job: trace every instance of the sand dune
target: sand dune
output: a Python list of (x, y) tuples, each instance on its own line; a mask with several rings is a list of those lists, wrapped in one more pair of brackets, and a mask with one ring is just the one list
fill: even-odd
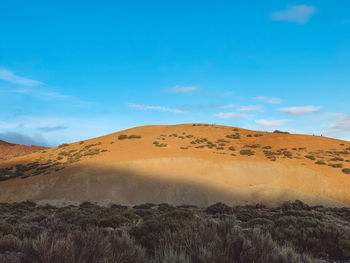
[[(139, 127), (89, 140), (62, 146), (1, 162), (1, 167), (13, 170), (9, 180), (0, 181), (0, 202), (15, 202), (28, 199), (37, 201), (50, 200), (71, 201), (108, 201), (116, 203), (133, 204), (149, 202), (158, 203), (165, 202), (175, 204), (192, 204), (203, 206), (219, 201), (231, 204), (253, 204), (257, 203), (276, 204), (284, 201), (298, 199), (314, 205), (319, 204), (330, 206), (342, 206), (350, 203), (350, 176), (347, 172), (350, 167), (350, 143), (322, 137), (259, 132), (224, 126), (183, 124), (171, 126), (149, 126)], [(24, 165), (24, 172), (19, 176), (15, 176), (18, 163)]]

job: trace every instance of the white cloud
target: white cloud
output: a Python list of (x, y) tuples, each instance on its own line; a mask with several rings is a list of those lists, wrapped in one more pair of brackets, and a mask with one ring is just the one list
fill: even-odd
[(43, 83), (39, 81), (26, 78), (15, 75), (14, 73), (6, 69), (2, 68), (0, 68), (0, 80), (2, 80), (15, 84), (26, 86), (38, 86), (42, 84), (44, 84)]
[(191, 92), (198, 90), (198, 87), (194, 86), (177, 86), (170, 88), (165, 90), (170, 93), (179, 94)]
[(256, 100), (262, 101), (266, 103), (273, 104), (278, 104), (282, 103), (282, 99), (278, 98), (271, 97), (259, 96), (260, 97), (255, 97)]
[(223, 109), (228, 109), (236, 107), (236, 105), (234, 104), (230, 104), (226, 105), (219, 106), (216, 108)]
[(286, 122), (286, 120), (273, 120), (259, 119), (261, 120), (256, 120), (255, 122), (260, 125), (262, 126), (269, 127), (275, 127), (284, 125)]
[(302, 115), (307, 114), (316, 113), (320, 111), (322, 107), (319, 107), (311, 105), (309, 106), (291, 107), (284, 108), (280, 108), (280, 112), (281, 111), (288, 114), (295, 115)]
[(328, 133), (328, 134), (332, 134), (342, 132), (350, 132), (350, 115), (341, 115), (339, 120), (335, 122), (330, 124), (331, 129)]
[(230, 112), (232, 113), (221, 113), (215, 114), (215, 117), (226, 119), (232, 119), (241, 118), (245, 118), (246, 116), (246, 114), (240, 113)]
[(153, 110), (166, 112), (179, 113), (184, 113), (184, 111), (177, 109), (170, 108), (161, 106), (155, 106), (143, 105), (133, 104), (129, 104), (128, 107), (129, 107), (136, 110)]
[(272, 20), (279, 21), (283, 21), (292, 22), (300, 24), (304, 24), (307, 23), (316, 12), (317, 8), (313, 6), (303, 5), (296, 5), (294, 6), (289, 6), (285, 9), (280, 11), (273, 12), (271, 16)]
[(241, 106), (238, 110), (238, 111), (245, 112), (261, 111), (262, 109), (262, 107), (260, 106)]

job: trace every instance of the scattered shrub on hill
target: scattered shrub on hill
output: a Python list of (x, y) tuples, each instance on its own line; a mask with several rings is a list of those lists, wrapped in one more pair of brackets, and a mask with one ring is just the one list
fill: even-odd
[(161, 143), (157, 141), (154, 141), (153, 144), (157, 147), (167, 147), (167, 144), (165, 143)]
[(198, 138), (190, 142), (192, 144), (199, 144), (203, 143), (208, 142), (208, 139), (206, 138)]
[(240, 155), (246, 155), (250, 156), (255, 154), (255, 152), (251, 150), (245, 149), (240, 151)]
[(286, 158), (290, 158), (290, 160), (293, 156), (292, 152), (288, 151), (283, 151), (283, 154)]
[(321, 160), (317, 160), (319, 161), (315, 162), (315, 164), (321, 165), (325, 165), (327, 164), (323, 161)]
[(328, 160), (334, 162), (340, 161), (344, 161), (344, 158), (339, 157), (335, 157)]
[(261, 149), (272, 149), (272, 147), (270, 146), (265, 146)]
[(305, 155), (304, 157), (311, 160), (316, 160), (316, 157), (312, 155)]
[(69, 146), (69, 144), (65, 143), (62, 144), (57, 147), (60, 148), (61, 148)]
[(240, 139), (241, 138), (239, 133), (235, 133), (237, 134), (226, 135), (227, 138), (234, 139)]
[(341, 171), (345, 174), (350, 174), (350, 168), (345, 168)]
[(343, 164), (341, 163), (337, 163), (335, 164), (328, 164), (328, 166), (335, 168), (343, 168)]
[(231, 151), (236, 151), (236, 148), (233, 146), (231, 146), (227, 149)]
[(284, 131), (276, 130), (272, 133), (283, 134), (289, 134), (291, 133)]
[(128, 135), (130, 136), (123, 134), (121, 135), (119, 135), (118, 138), (119, 140), (132, 139), (141, 139), (142, 137), (143, 136), (135, 135)]

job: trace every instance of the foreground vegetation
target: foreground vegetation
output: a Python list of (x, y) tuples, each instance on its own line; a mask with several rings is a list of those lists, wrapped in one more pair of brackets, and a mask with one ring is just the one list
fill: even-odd
[(105, 207), (86, 202), (78, 206), (54, 207), (49, 205), (39, 206), (32, 202), (0, 204), (0, 262), (41, 262), (45, 263), (92, 262), (180, 263), (184, 262), (207, 263), (211, 262), (224, 263), (244, 263), (253, 262), (257, 263), (312, 262), (346, 262), (350, 260), (350, 208), (340, 208), (309, 207), (301, 202), (285, 203), (276, 208), (268, 208), (262, 205), (231, 207), (219, 203), (203, 209), (192, 206), (180, 206), (145, 204), (132, 207), (117, 205)]

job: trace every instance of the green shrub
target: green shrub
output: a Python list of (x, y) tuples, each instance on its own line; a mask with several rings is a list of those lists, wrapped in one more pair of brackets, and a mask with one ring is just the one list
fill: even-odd
[(283, 134), (289, 134), (291, 133), (284, 131), (276, 130), (272, 133)]
[(272, 149), (272, 147), (270, 146), (265, 146), (261, 149)]
[(232, 212), (232, 208), (224, 204), (219, 202), (219, 203), (214, 204), (206, 208), (208, 209), (204, 210), (206, 211), (206, 213), (214, 215), (215, 214), (231, 214)]
[(157, 141), (154, 141), (153, 144), (157, 147), (167, 147), (167, 144), (165, 143), (161, 143)]
[(274, 221), (271, 220), (266, 218), (256, 218), (249, 220), (246, 224), (246, 226), (252, 228), (252, 227), (261, 226), (265, 227), (269, 229), (273, 228), (274, 226)]
[(227, 138), (234, 139), (240, 139), (241, 138), (239, 133), (235, 133), (237, 134), (226, 135)]

